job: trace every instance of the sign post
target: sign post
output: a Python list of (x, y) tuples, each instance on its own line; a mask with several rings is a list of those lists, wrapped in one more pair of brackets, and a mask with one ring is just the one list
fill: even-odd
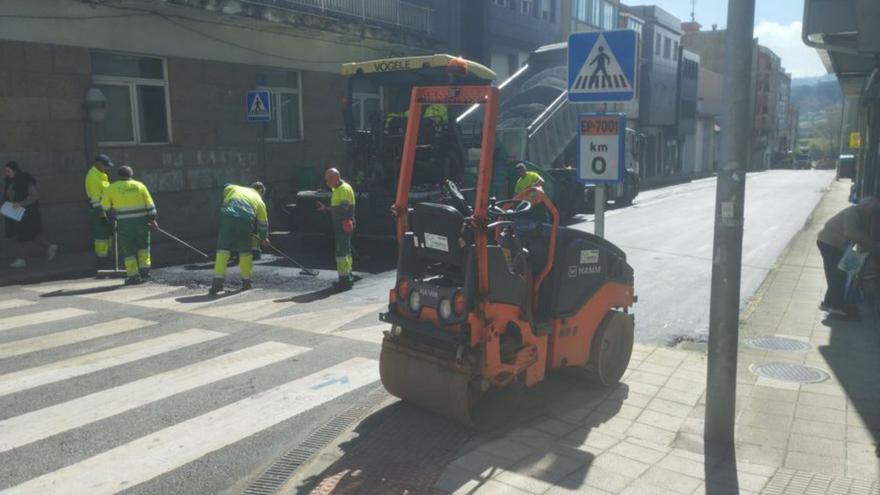
[(624, 143), (626, 119), (623, 113), (589, 113), (579, 115), (577, 150), (578, 160), (578, 179), (583, 184), (595, 184), (594, 197), (595, 228), (594, 232), (597, 236), (604, 237), (605, 184), (622, 182), (624, 175)]
[[(630, 101), (635, 98), (637, 82), (636, 66), (637, 56), (637, 33), (631, 29), (588, 33), (576, 33), (569, 36), (568, 83), (568, 101), (575, 102), (605, 103)], [(626, 116), (620, 113), (590, 113), (578, 115), (578, 178), (583, 184), (595, 184), (594, 193), (595, 234), (604, 238), (606, 184), (624, 181), (624, 155)]]

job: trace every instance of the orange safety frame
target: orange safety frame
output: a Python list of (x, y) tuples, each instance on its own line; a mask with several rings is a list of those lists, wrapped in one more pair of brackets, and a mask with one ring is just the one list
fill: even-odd
[(423, 105), (438, 104), (465, 105), (481, 104), (485, 105), (480, 163), (478, 173), (475, 210), (471, 221), (475, 227), (476, 260), (478, 272), (478, 293), (484, 296), (489, 290), (488, 251), (488, 204), (494, 163), (495, 123), (499, 107), (500, 92), (497, 87), (467, 85), (465, 86), (436, 86), (414, 87), (412, 90), (396, 198), (392, 211), (397, 223), (397, 237), (399, 243), (408, 229), (408, 202), (412, 179), (422, 109)]

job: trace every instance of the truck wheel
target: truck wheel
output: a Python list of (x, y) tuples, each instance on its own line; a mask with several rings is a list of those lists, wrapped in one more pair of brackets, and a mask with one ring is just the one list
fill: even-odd
[(596, 380), (603, 385), (612, 386), (618, 384), (628, 366), (632, 352), (634, 337), (634, 325), (632, 316), (615, 310), (610, 310), (600, 324), (592, 342), (589, 363)]

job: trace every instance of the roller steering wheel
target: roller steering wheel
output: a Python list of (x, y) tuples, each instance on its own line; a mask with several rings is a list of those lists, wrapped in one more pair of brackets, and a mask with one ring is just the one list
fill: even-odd
[(528, 201), (517, 199), (508, 199), (504, 200), (498, 201), (489, 207), (488, 212), (491, 218), (497, 218), (503, 216), (509, 219), (511, 219), (522, 216), (531, 210), (532, 204)]

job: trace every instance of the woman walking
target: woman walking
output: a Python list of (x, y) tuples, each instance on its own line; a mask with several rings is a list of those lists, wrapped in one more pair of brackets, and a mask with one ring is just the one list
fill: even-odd
[[(36, 185), (36, 179), (31, 175), (21, 170), (17, 162), (9, 160), (4, 167), (4, 177), (3, 200), (25, 209), (24, 215), (19, 222), (9, 218), (5, 218), (5, 237), (9, 239), (15, 238), (21, 244), (33, 243), (46, 250), (47, 259), (51, 260), (55, 257), (57, 250), (57, 245), (47, 243), (39, 238), (42, 231), (42, 225), (39, 201), (39, 195)], [(20, 256), (9, 265), (14, 268), (24, 268), (27, 263)]]

